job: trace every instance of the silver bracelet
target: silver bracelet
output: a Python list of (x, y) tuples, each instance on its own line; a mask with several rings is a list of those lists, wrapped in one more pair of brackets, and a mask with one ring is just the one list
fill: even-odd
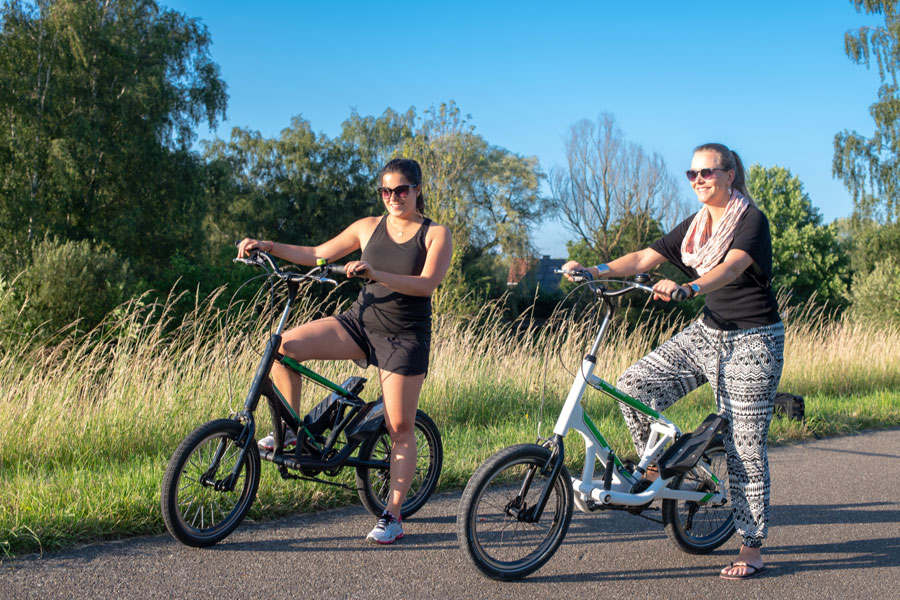
[(606, 263), (602, 263), (594, 266), (595, 269), (597, 269), (598, 276), (599, 276), (610, 271), (611, 270)]

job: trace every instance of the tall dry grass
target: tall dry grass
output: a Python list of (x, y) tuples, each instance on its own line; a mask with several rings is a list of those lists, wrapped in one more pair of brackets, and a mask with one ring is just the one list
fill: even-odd
[[(160, 531), (159, 485), (166, 462), (180, 440), (199, 424), (240, 410), (271, 321), (257, 316), (249, 303), (228, 312), (220, 308), (222, 290), (207, 299), (196, 299), (194, 310), (175, 323), (173, 316), (174, 295), (157, 305), (140, 298), (114, 312), (104, 324), (78, 340), (61, 335), (54, 344), (33, 349), (24, 343), (7, 345), (0, 358), (0, 547), (8, 554), (61, 547), (81, 541)], [(462, 486), (474, 468), (498, 448), (548, 434), (597, 323), (586, 316), (556, 319), (540, 329), (529, 326), (527, 316), (514, 324), (503, 322), (499, 305), (488, 305), (472, 319), (436, 318), (430, 370), (419, 405), (435, 419), (444, 438), (445, 462), (441, 487)], [(807, 396), (808, 423), (776, 421), (771, 432), (775, 441), (900, 423), (900, 332), (829, 319), (810, 309), (789, 315), (783, 388)], [(272, 468), (263, 468), (264, 479), (250, 518), (264, 518), (351, 501), (353, 492), (321, 485), (281, 481)], [(648, 351), (654, 340), (671, 336), (674, 326), (659, 329), (648, 323), (631, 333), (614, 326), (598, 357), (597, 374), (612, 382), (628, 365)], [(612, 445), (627, 454), (631, 443), (615, 404), (597, 393), (589, 393), (584, 404)], [(667, 413), (686, 430), (696, 425), (714, 406), (707, 386), (680, 402)], [(310, 367), (337, 382), (360, 370), (350, 363), (313, 362)], [(294, 312), (295, 324), (337, 309), (331, 300), (319, 305), (306, 301)], [(372, 400), (378, 393), (374, 370), (369, 369), (365, 397)], [(325, 393), (309, 385), (303, 397), (309, 407)], [(257, 412), (260, 432), (268, 429), (265, 406)], [(578, 442), (568, 444), (573, 462), (581, 456)]]

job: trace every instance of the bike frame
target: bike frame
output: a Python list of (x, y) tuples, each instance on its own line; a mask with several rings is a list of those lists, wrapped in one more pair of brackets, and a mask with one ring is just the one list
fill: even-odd
[[(279, 465), (280, 470), (286, 468), (321, 471), (347, 466), (385, 469), (391, 467), (387, 461), (367, 461), (349, 457), (367, 436), (378, 431), (384, 419), (384, 407), (383, 398), (369, 404), (352, 392), (279, 352), (283, 332), (298, 292), (301, 279), (314, 279), (335, 283), (326, 277), (312, 277), (308, 274), (282, 277), (288, 288), (287, 301), (275, 330), (269, 339), (245, 400), (243, 409), (235, 418), (245, 426), (238, 445), (243, 449), (231, 475), (221, 484), (229, 490), (233, 489), (250, 442), (255, 438), (256, 427), (254, 415), (261, 396), (267, 399), (275, 428), (275, 449), (270, 452), (262, 452), (260, 457)], [(293, 409), (288, 401), (270, 379), (270, 370), (276, 361), (304, 378), (312, 381), (339, 395), (339, 401), (348, 405), (349, 409), (332, 431), (324, 445), (320, 445), (306, 427), (304, 421)], [(283, 434), (280, 425), (282, 420), (299, 435), (304, 429), (308, 439), (319, 452), (319, 456), (302, 455), (299, 443), (293, 457), (283, 453)], [(338, 437), (352, 425), (353, 433), (347, 435), (347, 442), (338, 453), (331, 454)], [(213, 469), (218, 465), (218, 454), (212, 465)], [(280, 273), (271, 263), (274, 272)], [(286, 471), (282, 471), (282, 476), (287, 476)]]
[[(572, 477), (576, 506), (585, 513), (599, 508), (634, 507), (645, 505), (657, 498), (701, 502), (722, 502), (726, 500), (724, 492), (708, 493), (667, 488), (670, 478), (660, 477), (642, 491), (632, 492), (639, 479), (626, 469), (582, 406), (581, 399), (589, 386), (653, 419), (651, 430), (645, 449), (635, 470), (635, 474), (643, 474), (646, 470), (682, 432), (675, 424), (661, 414), (602, 379), (594, 375), (597, 353), (610, 324), (614, 309), (609, 296), (600, 293), (594, 283), (588, 283), (602, 300), (607, 310), (589, 353), (584, 357), (553, 430), (554, 434), (549, 443), (558, 450), (550, 460), (562, 464), (564, 457), (562, 440), (571, 429), (582, 435), (585, 445), (585, 459), (580, 479)], [(594, 479), (595, 467), (598, 460), (604, 468), (603, 480)], [(719, 480), (702, 460), (697, 466), (705, 471), (715, 482)], [(653, 292), (652, 288), (628, 282), (630, 286)], [(540, 503), (541, 510), (547, 498), (542, 497)], [(549, 485), (544, 494), (549, 494)]]

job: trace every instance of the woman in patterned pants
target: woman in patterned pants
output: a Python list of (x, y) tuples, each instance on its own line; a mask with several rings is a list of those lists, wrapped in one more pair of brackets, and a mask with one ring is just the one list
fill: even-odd
[[(708, 381), (715, 394), (718, 413), (728, 421), (725, 443), (734, 516), (737, 530), (743, 541), (738, 559), (720, 571), (720, 576), (727, 579), (745, 579), (765, 572), (761, 548), (767, 533), (770, 484), (766, 445), (776, 391), (783, 367), (784, 330), (771, 284), (772, 256), (768, 222), (747, 193), (743, 165), (738, 155), (722, 144), (706, 144), (696, 147), (687, 175), (702, 208), (647, 248), (588, 269), (595, 277), (625, 277), (652, 269), (669, 260), (691, 279), (684, 286), (665, 279), (654, 285), (654, 298), (668, 301), (675, 290), (681, 288), (689, 297), (704, 294), (703, 316), (624, 372), (617, 387), (660, 412), (683, 396)], [(639, 454), (643, 451), (649, 432), (649, 421), (631, 408), (621, 407)], [(573, 260), (563, 267), (567, 269), (584, 268)], [(647, 472), (647, 478), (656, 478), (659, 473)]]

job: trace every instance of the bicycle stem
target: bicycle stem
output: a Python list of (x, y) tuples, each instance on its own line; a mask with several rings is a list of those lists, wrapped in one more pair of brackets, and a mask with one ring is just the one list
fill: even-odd
[(590, 351), (584, 358), (580, 369), (576, 375), (576, 379), (569, 392), (554, 428), (554, 433), (560, 436), (564, 436), (566, 432), (566, 425), (577, 406), (580, 410), (579, 400), (583, 395), (587, 386), (592, 378), (594, 368), (596, 364), (596, 355), (610, 323), (613, 312), (612, 304), (604, 298), (604, 303), (608, 309), (601, 324)]
[(253, 413), (257, 407), (259, 400), (264, 379), (268, 377), (276, 356), (280, 349), (283, 332), (299, 287), (298, 282), (287, 281), (288, 297), (277, 327), (267, 344), (266, 349), (258, 366), (244, 404), (245, 411), (248, 415)]

